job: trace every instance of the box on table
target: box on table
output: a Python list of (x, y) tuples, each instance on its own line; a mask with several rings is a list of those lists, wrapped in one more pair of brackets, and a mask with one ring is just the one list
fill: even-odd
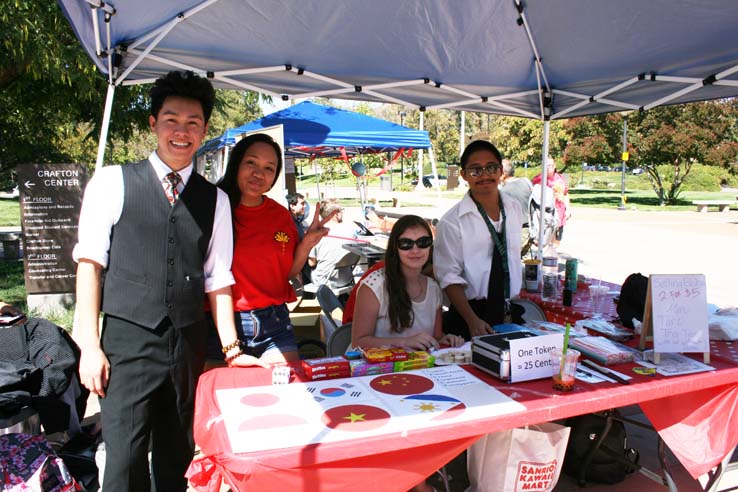
[(364, 351), (364, 357), (369, 363), (390, 362), (394, 362), (408, 359), (408, 352), (402, 348), (392, 347), (387, 348), (371, 348)]
[(394, 371), (394, 362), (387, 362), (371, 363), (364, 359), (349, 360), (351, 376), (354, 377), (390, 373)]
[(506, 382), (510, 382), (510, 350), (509, 341), (524, 338), (535, 337), (535, 334), (525, 331), (517, 331), (508, 333), (479, 336), (472, 339), (472, 365)]
[(433, 367), (436, 358), (425, 351), (415, 351), (408, 354), (407, 360), (399, 361), (394, 362), (394, 371), (397, 372)]
[(307, 378), (312, 380), (321, 379), (328, 379), (344, 377), (349, 377), (351, 373), (349, 361), (344, 358), (340, 357), (331, 357), (311, 359), (306, 359), (302, 361), (303, 370)]

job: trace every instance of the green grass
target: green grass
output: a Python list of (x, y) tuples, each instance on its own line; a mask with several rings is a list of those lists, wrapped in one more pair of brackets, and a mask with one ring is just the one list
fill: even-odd
[(25, 311), (26, 307), (26, 292), (24, 282), (24, 267), (22, 261), (0, 261), (0, 300), (8, 303), (17, 305)]
[(51, 313), (41, 314), (34, 311), (29, 312), (26, 301), (26, 292), (24, 280), (24, 265), (22, 261), (0, 261), (0, 300), (17, 306), (29, 316), (41, 316), (69, 331), (72, 330), (74, 309), (60, 309)]
[[(693, 200), (706, 200), (729, 199), (734, 200), (735, 196), (720, 192), (696, 192), (686, 191), (681, 194), (676, 204), (665, 206), (661, 206), (658, 199), (653, 191), (641, 190), (626, 190), (625, 194), (626, 200), (626, 206), (630, 208), (634, 207), (642, 211), (696, 211), (695, 205), (691, 204)], [(570, 189), (570, 197), (572, 206), (577, 207), (617, 208), (621, 200), (621, 194), (619, 189)]]
[(20, 226), (20, 215), (18, 198), (14, 199), (0, 199), (0, 226)]

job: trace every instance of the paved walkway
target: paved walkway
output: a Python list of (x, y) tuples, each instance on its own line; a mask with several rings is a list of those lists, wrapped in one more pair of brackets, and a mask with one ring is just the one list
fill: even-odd
[[(738, 306), (738, 290), (735, 279), (738, 275), (735, 253), (738, 249), (738, 214), (734, 211), (723, 213), (717, 212), (699, 213), (695, 211), (669, 212), (607, 209), (603, 208), (573, 207), (571, 219), (567, 223), (559, 253), (581, 259), (580, 273), (621, 284), (630, 273), (639, 272), (644, 274), (701, 273), (706, 274), (708, 302), (722, 306)], [(434, 214), (439, 216), (459, 200), (446, 195), (424, 192), (390, 193), (371, 190), (369, 196), (384, 200), (392, 196), (400, 198), (400, 203), (428, 203)], [(355, 189), (338, 189), (335, 195), (326, 192), (326, 196), (355, 197)], [(405, 210), (416, 214), (421, 208), (400, 206), (395, 209), (380, 207), (401, 213)], [(352, 209), (348, 219), (361, 219), (360, 210)]]

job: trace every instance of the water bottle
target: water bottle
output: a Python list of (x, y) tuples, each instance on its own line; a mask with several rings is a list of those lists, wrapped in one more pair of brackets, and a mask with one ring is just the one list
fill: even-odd
[(556, 300), (558, 293), (558, 257), (556, 249), (553, 244), (549, 244), (544, 250), (542, 260), (542, 293), (541, 297), (543, 301), (547, 301), (551, 302)]

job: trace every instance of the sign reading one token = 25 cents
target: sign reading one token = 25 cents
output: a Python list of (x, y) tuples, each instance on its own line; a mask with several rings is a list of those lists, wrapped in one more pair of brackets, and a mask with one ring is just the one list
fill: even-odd
[(706, 294), (706, 285), (705, 276), (700, 274), (655, 274), (650, 276), (654, 348), (656, 352), (670, 353), (687, 352), (709, 352), (709, 337)]

